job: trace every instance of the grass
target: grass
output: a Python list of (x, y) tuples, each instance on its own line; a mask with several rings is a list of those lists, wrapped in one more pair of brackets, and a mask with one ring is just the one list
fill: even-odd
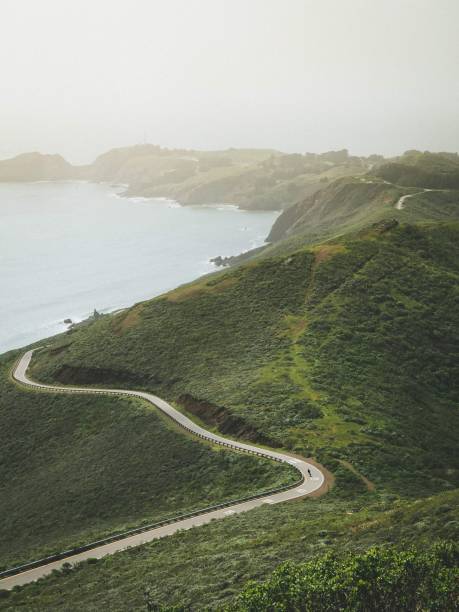
[(240, 497), (296, 479), (295, 472), (286, 466), (210, 447), (183, 433), (147, 404), (133, 398), (113, 398), (90, 396), (69, 396), (21, 389), (10, 381), (8, 375), (13, 359), (2, 357), (0, 374), (0, 463), (3, 467), (0, 500), (0, 565), (7, 567), (87, 542), (108, 534), (222, 501)]
[(401, 157), (378, 166), (372, 171), (375, 175), (383, 178), (388, 181), (402, 185), (417, 187), (440, 189), (459, 189), (459, 157), (457, 153), (436, 153), (413, 151), (407, 153)]
[(290, 255), (257, 261), (186, 286), (167, 296), (143, 303), (136, 324), (118, 332), (132, 311), (101, 319), (56, 340), (56, 346), (37, 358), (34, 371), (37, 378), (104, 385), (117, 379), (128, 385), (154, 390), (179, 403), (182, 397), (192, 398), (202, 419), (207, 411), (198, 409), (200, 404), (217, 408), (226, 433), (239, 434), (242, 420), (251, 435), (307, 456), (314, 456), (325, 464), (337, 458), (350, 462), (361, 474), (392, 493), (414, 496), (457, 486), (459, 472), (454, 450), (457, 441), (456, 380), (457, 331), (458, 226), (439, 224), (423, 227), (394, 227), (387, 232), (367, 231), (358, 239), (349, 238), (325, 249), (304, 249)]
[[(378, 177), (366, 176), (364, 177), (345, 177), (335, 181), (316, 194), (300, 201), (282, 213), (275, 222), (268, 239), (275, 243), (288, 237), (288, 240), (267, 249), (265, 253), (275, 254), (288, 248), (330, 240), (338, 240), (347, 235), (356, 235), (371, 225), (395, 219), (402, 223), (414, 223), (434, 221), (456, 221), (459, 217), (459, 191), (451, 189), (421, 192), (419, 188), (413, 188), (385, 182)], [(400, 197), (409, 194), (420, 194), (406, 200), (403, 210), (397, 210), (395, 206)]]
[[(243, 265), (204, 278), (115, 315), (101, 317), (56, 338), (33, 362), (33, 375), (40, 380), (105, 386), (112, 384), (155, 391), (230, 436), (255, 440), (318, 459), (333, 473), (337, 485), (324, 497), (262, 508), (61, 572), (2, 598), (2, 609), (139, 610), (165, 605), (185, 605), (194, 610), (229, 605), (248, 579), (263, 580), (282, 562), (320, 559), (325, 551), (362, 555), (371, 545), (395, 545), (394, 553), (415, 544), (419, 560), (433, 541), (458, 539), (458, 425), (459, 233), (456, 192), (429, 192), (408, 200), (405, 209), (396, 212), (393, 205), (407, 189), (359, 179), (341, 179), (321, 193), (311, 226), (302, 205), (286, 223), (300, 221), (288, 240), (274, 245)], [(122, 430), (116, 456), (157, 481), (146, 467), (145, 457), (160, 449), (158, 466), (186, 457), (196, 481), (178, 498), (180, 471), (165, 495), (166, 502), (192, 504), (196, 494), (217, 489), (223, 494), (232, 482), (248, 488), (251, 476), (282, 477), (259, 463), (238, 463), (244, 458), (217, 453), (171, 431), (154, 444), (150, 441), (164, 424), (150, 411), (133, 404), (117, 411), (104, 402), (86, 407), (72, 404), (82, 399), (57, 396), (51, 404), (5, 383), (4, 389), (15, 398), (5, 403), (6, 443), (14, 448), (5, 455), (18, 461), (6, 486), (18, 500), (14, 487), (32, 459), (44, 457), (26, 483), (31, 488), (43, 468), (42, 488), (58, 519), (65, 500), (59, 499), (59, 480), (53, 479), (54, 444), (59, 462), (70, 447), (67, 477), (81, 471), (82, 445)], [(97, 443), (87, 477), (99, 489), (111, 482), (106, 473), (90, 471), (102, 461)], [(24, 525), (33, 524), (45, 541), (54, 527), (27, 513), (19, 514)], [(60, 434), (70, 421), (85, 434), (62, 447)], [(131, 495), (142, 504), (143, 480), (135, 482)], [(131, 500), (121, 500), (124, 509), (131, 518)], [(59, 528), (67, 533), (70, 522), (56, 520)], [(88, 514), (88, 525), (94, 525), (94, 515)], [(110, 525), (115, 520), (110, 506)]]
[(320, 557), (327, 551), (362, 553), (375, 544), (391, 544), (403, 549), (415, 544), (420, 549), (427, 548), (435, 541), (443, 539), (454, 540), (459, 534), (458, 491), (446, 492), (418, 501), (397, 501), (368, 492), (349, 471), (337, 468), (337, 486), (330, 494), (320, 499), (308, 499), (278, 506), (265, 506), (246, 514), (233, 517), (188, 531), (90, 563), (83, 563), (74, 570), (59, 572), (43, 580), (13, 591), (0, 607), (6, 610), (94, 610), (108, 609), (114, 612), (129, 610), (146, 610), (145, 594), (158, 605), (188, 605), (192, 610), (215, 609), (231, 602), (248, 580), (263, 580), (281, 563), (287, 560), (299, 562)]

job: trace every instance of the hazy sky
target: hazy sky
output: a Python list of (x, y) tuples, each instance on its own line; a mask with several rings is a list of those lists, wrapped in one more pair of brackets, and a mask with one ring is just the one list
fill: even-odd
[(346, 147), (356, 154), (381, 152), (390, 156), (408, 148), (459, 151), (459, 0), (0, 0), (0, 158), (31, 150), (61, 153), (72, 162), (87, 162), (108, 148), (146, 141), (172, 147), (181, 146), (190, 148), (271, 147), (289, 151), (319, 151)]

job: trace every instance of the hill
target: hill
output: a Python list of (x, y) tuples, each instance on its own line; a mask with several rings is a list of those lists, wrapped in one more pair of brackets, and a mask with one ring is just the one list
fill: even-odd
[[(459, 218), (459, 190), (435, 190), (406, 188), (375, 177), (346, 177), (335, 181), (317, 193), (304, 199), (290, 207), (278, 217), (268, 237), (268, 241), (275, 242), (297, 235), (296, 244), (307, 242), (312, 243), (346, 233), (357, 232), (370, 225), (385, 220), (394, 219), (401, 222), (434, 221)], [(405, 194), (409, 199), (401, 209), (396, 205)]]
[(93, 176), (99, 180), (109, 180), (129, 184), (127, 195), (152, 197), (165, 196), (175, 199), (183, 204), (232, 203), (248, 209), (280, 209), (289, 206), (306, 193), (313, 193), (338, 176), (362, 173), (368, 169), (369, 163), (363, 159), (349, 156), (347, 152), (329, 152), (321, 155), (309, 154), (283, 154), (270, 150), (230, 149), (223, 151), (170, 150), (151, 145), (142, 145), (108, 151), (93, 163)]
[(59, 155), (46, 155), (36, 152), (31, 153), (25, 153), (10, 159), (0, 161), (0, 181), (9, 182), (16, 182), (46, 180), (59, 180), (76, 178), (76, 173), (75, 169), (72, 165), (65, 161), (63, 157)]
[(13, 159), (0, 161), (0, 181), (22, 181), (76, 179), (108, 182), (128, 185), (125, 196), (168, 197), (185, 204), (231, 203), (247, 209), (280, 210), (292, 204), (305, 195), (315, 193), (329, 181), (341, 176), (365, 173), (372, 164), (367, 159), (349, 156), (347, 151), (330, 152), (319, 155), (311, 154), (284, 154), (270, 149), (229, 149), (222, 151), (202, 151), (179, 149), (166, 149), (155, 145), (145, 144), (111, 150), (99, 156), (92, 164), (85, 166), (72, 166), (59, 156), (42, 155), (38, 153), (28, 153)]
[(37, 357), (32, 371), (38, 379), (68, 383), (119, 384), (153, 389), (225, 432), (278, 444), (327, 464), (332, 456), (351, 462), (362, 473), (396, 493), (440, 490), (456, 483), (454, 449), (457, 392), (454, 384), (457, 330), (458, 226), (454, 224), (435, 224), (422, 227), (394, 226), (385, 231), (369, 230), (358, 238), (348, 238), (277, 257), (262, 259), (196, 282), (114, 316), (105, 316), (56, 340), (54, 345)]
[[(287, 558), (302, 561), (320, 555), (324, 548), (357, 552), (381, 542), (422, 546), (435, 540), (457, 538), (457, 439), (458, 265), (459, 225), (432, 221), (421, 226), (397, 225), (382, 231), (370, 228), (353, 236), (259, 260), (213, 275), (117, 314), (102, 317), (52, 340), (50, 347), (35, 360), (34, 375), (40, 379), (106, 385), (116, 380), (118, 384), (155, 390), (205, 422), (235, 436), (273, 443), (322, 461), (334, 474), (336, 486), (325, 498), (260, 509), (92, 563), (53, 576), (18, 590), (3, 600), (5, 609), (101, 609), (141, 609), (147, 592), (150, 600), (164, 604), (191, 603), (194, 608), (222, 605), (235, 595), (248, 578), (263, 579)], [(132, 453), (139, 431), (127, 437), (126, 454), (144, 473), (145, 453)], [(34, 429), (13, 456), (24, 455), (24, 462), (31, 461), (24, 449), (41, 447)], [(57, 412), (49, 407), (54, 420), (70, 399), (62, 395)], [(45, 541), (49, 527), (40, 523), (38, 512), (34, 520)], [(6, 434), (7, 441), (15, 440), (16, 420)], [(93, 480), (100, 487), (106, 475), (95, 473)], [(22, 404), (17, 405), (20, 427), (24, 427)], [(45, 495), (52, 500), (56, 493), (53, 483)], [(191, 455), (188, 466), (199, 480)], [(35, 393), (27, 415), (37, 407)], [(135, 485), (131, 492), (138, 494), (145, 488)], [(15, 402), (6, 402), (7, 416)], [(87, 413), (80, 422), (86, 432)], [(63, 505), (57, 496), (56, 513)], [(190, 504), (194, 493), (186, 491)], [(47, 419), (39, 419), (48, 430)]]
[(296, 476), (282, 466), (243, 455), (216, 450), (187, 436), (146, 404), (132, 399), (89, 396), (64, 396), (21, 389), (12, 383), (8, 375), (16, 353), (0, 357), (0, 462), (3, 474), (0, 489), (0, 567), (7, 567), (67, 549), (131, 527), (146, 524), (227, 499), (233, 499), (271, 488), (276, 482), (287, 482)]
[(438, 189), (459, 189), (459, 157), (457, 153), (436, 153), (413, 151), (408, 151), (403, 156), (378, 165), (370, 172), (374, 175), (390, 182), (405, 186)]
[[(192, 609), (217, 608), (228, 604), (248, 579), (264, 580), (283, 560), (307, 561), (321, 558), (325, 550), (354, 555), (346, 566), (335, 565), (335, 575), (361, 561), (360, 554), (375, 544), (394, 544), (393, 557), (385, 557), (388, 568), (406, 546), (415, 544), (420, 565), (429, 553), (421, 552), (437, 540), (457, 538), (459, 466), (458, 458), (459, 268), (459, 224), (457, 220), (457, 192), (405, 188), (370, 176), (340, 179), (279, 218), (287, 221), (278, 236), (278, 242), (232, 267), (115, 314), (101, 316), (50, 340), (31, 365), (34, 377), (43, 381), (143, 388), (164, 396), (190, 415), (230, 436), (252, 440), (316, 458), (334, 474), (335, 486), (322, 499), (306, 499), (276, 507), (268, 506), (97, 561), (64, 571), (14, 592), (3, 600), (5, 609), (96, 609), (127, 610), (184, 604)], [(406, 194), (413, 195), (401, 209), (396, 206)], [(7, 440), (24, 424), (13, 423)], [(27, 447), (38, 444), (32, 431)], [(258, 590), (271, 593), (272, 582)], [(127, 443), (132, 449), (137, 432)]]
[[(106, 609), (116, 612), (131, 610), (156, 610), (180, 612), (205, 609), (216, 610), (231, 605), (248, 580), (266, 580), (281, 562), (288, 560), (301, 563), (322, 558), (325, 552), (334, 553), (340, 558), (345, 554), (360, 555), (376, 544), (395, 546), (398, 551), (415, 546), (420, 555), (435, 542), (447, 538), (453, 541), (459, 536), (459, 498), (457, 490), (416, 501), (383, 501), (377, 492), (370, 494), (359, 489), (358, 482), (346, 480), (346, 473), (339, 472), (337, 482), (343, 478), (348, 488), (353, 485), (351, 498), (342, 498), (343, 490), (339, 484), (324, 498), (276, 506), (265, 506), (243, 515), (231, 517), (93, 562), (84, 563), (74, 569), (55, 573), (46, 579), (15, 590), (0, 600), (0, 609), (10, 611), (24, 609), (33, 612), (64, 609), (69, 611)], [(329, 583), (322, 581), (325, 590)]]

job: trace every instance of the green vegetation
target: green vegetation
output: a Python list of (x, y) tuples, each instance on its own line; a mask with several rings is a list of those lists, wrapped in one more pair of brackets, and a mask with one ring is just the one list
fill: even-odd
[(147, 196), (167, 196), (186, 204), (197, 204), (221, 202), (237, 204), (244, 208), (257, 209), (282, 209), (323, 187), (329, 181), (338, 177), (364, 173), (370, 167), (367, 159), (348, 156), (347, 151), (330, 152), (320, 155), (283, 154), (271, 150), (229, 149), (225, 151), (208, 152), (185, 150), (171, 150), (149, 145), (110, 150), (95, 161), (90, 171), (96, 179), (130, 183), (129, 194)]
[(231, 602), (249, 580), (263, 580), (285, 560), (299, 562), (320, 557), (326, 552), (361, 553), (376, 544), (395, 544), (401, 549), (416, 545), (419, 549), (428, 548), (435, 542), (443, 539), (454, 540), (459, 536), (459, 497), (457, 491), (439, 494), (431, 498), (412, 502), (383, 499), (362, 489), (357, 481), (343, 470), (338, 472), (336, 487), (328, 495), (316, 500), (308, 499), (277, 506), (265, 506), (245, 514), (231, 517), (101, 559), (95, 563), (86, 562), (69, 571), (56, 572), (48, 578), (12, 591), (0, 604), (1, 610), (83, 610), (94, 611), (103, 609), (113, 611), (146, 610), (146, 599), (159, 605), (188, 605), (192, 610), (215, 609)]
[[(459, 190), (421, 191), (385, 182), (378, 178), (366, 176), (361, 178), (349, 177), (335, 181), (317, 193), (299, 202), (282, 213), (275, 222), (268, 238), (272, 243), (289, 238), (285, 245), (282, 241), (279, 246), (266, 250), (264, 254), (275, 253), (287, 246), (297, 248), (305, 244), (315, 244), (326, 239), (337, 239), (346, 234), (356, 234), (373, 224), (392, 219), (411, 223), (459, 219)], [(416, 196), (407, 200), (402, 210), (395, 209), (395, 205), (401, 196), (410, 194)]]
[(216, 424), (226, 433), (280, 445), (331, 466), (336, 458), (350, 462), (361, 474), (393, 493), (416, 495), (456, 486), (459, 474), (455, 448), (457, 444), (457, 364), (459, 227), (440, 224), (421, 228), (396, 226), (386, 231), (370, 230), (360, 237), (280, 257), (264, 259), (197, 282), (112, 317), (107, 316), (57, 339), (52, 347), (38, 355), (32, 370), (39, 379), (107, 385), (115, 382), (156, 390), (205, 419), (212, 405), (219, 414)]
[(361, 555), (349, 555), (343, 559), (331, 553), (322, 558), (299, 565), (287, 563), (279, 567), (268, 581), (262, 585), (252, 584), (247, 587), (230, 609), (239, 612), (259, 612), (275, 610), (294, 610), (308, 612), (332, 612), (339, 610), (363, 611), (368, 610), (389, 611), (397, 609), (406, 611), (427, 610), (453, 610), (459, 606), (458, 568), (459, 556), (459, 545), (448, 544), (438, 545), (427, 552), (421, 552), (415, 549), (401, 552), (394, 548), (371, 548)]
[(387, 163), (383, 163), (372, 170), (373, 174), (390, 182), (406, 186), (440, 189), (459, 189), (459, 157), (457, 153), (436, 153), (413, 151), (408, 151), (401, 157)]
[(97, 539), (101, 536), (222, 501), (237, 498), (296, 479), (296, 472), (284, 466), (237, 453), (215, 449), (185, 434), (156, 412), (149, 404), (130, 398), (112, 398), (92, 396), (68, 396), (20, 389), (8, 379), (13, 360), (3, 356), (0, 366), (0, 464), (3, 468), (0, 489), (0, 567), (7, 567)]
[[(100, 316), (49, 341), (49, 346), (34, 358), (32, 372), (38, 380), (99, 386), (116, 385), (154, 391), (204, 423), (230, 436), (245, 438), (315, 458), (333, 473), (335, 485), (325, 497), (261, 508), (64, 571), (3, 596), (1, 607), (10, 610), (113, 610), (208, 609), (261, 610), (275, 609), (334, 610), (341, 604), (350, 610), (395, 609), (403, 596), (405, 609), (444, 610), (458, 605), (451, 584), (456, 575), (457, 549), (450, 544), (459, 536), (458, 386), (459, 340), (459, 234), (457, 190), (423, 191), (385, 183), (382, 178), (370, 176), (341, 178), (282, 214), (273, 231), (278, 242), (230, 268), (113, 315)], [(209, 477), (196, 472), (195, 461), (227, 457), (185, 438), (190, 467), (200, 485), (184, 490), (183, 503), (201, 498), (206, 482), (215, 487)], [(36, 431), (61, 409), (64, 417), (71, 407), (70, 398), (55, 397), (46, 419), (35, 419)], [(286, 477), (259, 463), (252, 463), (258, 481)], [(221, 473), (209, 465), (210, 476), (243, 482), (238, 466)], [(234, 170), (237, 161), (207, 159), (205, 172), (221, 172), (227, 163)], [(347, 152), (331, 152), (321, 160), (331, 164), (349, 163)], [(34, 434), (17, 443), (16, 459), (27, 448), (39, 448)], [(136, 405), (115, 413), (129, 415), (139, 411), (151, 418), (152, 412)], [(28, 422), (21, 416), (11, 426), (7, 441)], [(401, 211), (394, 208), (398, 199), (405, 194), (415, 194)], [(138, 444), (136, 429), (126, 444), (125, 456)], [(277, 572), (264, 584), (251, 584), (238, 596), (248, 580), (264, 581), (273, 571)], [(109, 430), (114, 416), (108, 411), (101, 431)], [(4, 388), (24, 398), (29, 394), (8, 384)], [(291, 158), (286, 165), (301, 165), (305, 159)], [(137, 467), (149, 452), (136, 453)], [(285, 162), (275, 156), (276, 173)], [(168, 489), (171, 501), (179, 487)], [(109, 411), (104, 398), (98, 409)], [(86, 411), (79, 426), (90, 421)], [(255, 162), (270, 166), (272, 159)], [(180, 442), (167, 443), (168, 451)]]
[(366, 172), (371, 164), (368, 159), (350, 156), (346, 150), (320, 154), (285, 154), (269, 149), (228, 149), (224, 151), (201, 151), (181, 149), (167, 149), (154, 145), (145, 144), (111, 150), (101, 155), (89, 166), (72, 166), (59, 156), (46, 156), (35, 153), (22, 155), (10, 160), (0, 161), (0, 180), (81, 179), (129, 184), (127, 196), (170, 197), (184, 204), (226, 203), (239, 204), (242, 208), (280, 210), (313, 193), (335, 178)]

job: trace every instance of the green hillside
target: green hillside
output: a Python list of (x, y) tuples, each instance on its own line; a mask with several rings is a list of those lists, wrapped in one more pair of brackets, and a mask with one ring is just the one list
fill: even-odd
[[(289, 237), (289, 243), (298, 246), (305, 243), (312, 243), (341, 236), (346, 233), (355, 233), (372, 224), (391, 219), (409, 223), (459, 219), (459, 190), (447, 189), (430, 191), (404, 187), (373, 177), (346, 177), (336, 181), (320, 191), (300, 201), (283, 212), (275, 222), (268, 238), (269, 242), (277, 242)], [(401, 197), (409, 194), (402, 209), (395, 208)]]
[[(448, 581), (429, 597), (450, 597), (450, 551), (437, 560), (434, 552), (424, 552), (436, 541), (458, 538), (459, 336), (459, 231), (457, 190), (420, 191), (368, 177), (342, 178), (279, 216), (274, 244), (237, 265), (115, 314), (88, 321), (47, 342), (31, 363), (34, 377), (42, 381), (99, 386), (115, 385), (154, 391), (211, 428), (232, 436), (282, 448), (320, 461), (331, 473), (336, 485), (323, 497), (261, 508), (54, 575), (3, 597), (3, 609), (158, 610), (163, 605), (181, 605), (190, 610), (217, 609), (226, 605), (255, 610), (266, 592), (270, 596), (280, 571), (263, 586), (251, 586), (235, 599), (248, 579), (263, 580), (283, 561), (316, 562), (292, 571), (292, 580), (315, 580), (314, 567), (322, 567), (325, 551), (339, 553), (329, 572), (339, 580), (358, 564), (375, 557), (377, 567), (400, 573), (407, 584), (416, 579), (414, 572), (403, 574), (411, 557), (398, 552), (413, 544), (419, 568), (445, 563)], [(164, 464), (172, 460), (166, 453), (186, 453), (195, 484), (185, 489), (179, 503), (194, 503), (211, 493), (215, 477), (220, 497), (234, 481), (247, 489), (258, 483), (287, 477), (264, 464), (224, 464), (224, 472), (212, 457), (228, 457), (170, 431), (164, 443)], [(83, 398), (54, 397), (56, 408), (35, 395), (27, 413), (50, 413), (46, 419), (36, 417), (27, 442), (14, 435), (24, 424), (24, 399), (31, 396), (5, 380), (5, 389), (20, 396), (18, 420), (11, 421), (11, 402), (5, 403), (11, 428), (4, 438), (19, 449), (9, 455), (22, 458), (21, 474), (30, 458), (23, 448), (42, 446), (35, 438), (43, 426), (49, 434), (49, 420)], [(137, 481), (118, 515), (110, 510), (109, 524), (131, 517), (131, 496), (142, 506), (143, 482)], [(132, 432), (123, 451), (146, 474), (145, 453), (133, 453), (140, 431), (123, 422), (122, 428)], [(114, 404), (91, 398), (106, 415), (99, 432), (111, 432)], [(162, 424), (150, 409), (129, 406), (117, 412), (124, 420), (140, 411)], [(146, 447), (153, 453), (153, 431), (142, 424)], [(364, 553), (375, 544), (391, 545), (387, 552)], [(70, 474), (81, 459), (81, 447), (76, 446)], [(83, 430), (93, 417), (93, 409), (80, 417)], [(172, 508), (177, 487), (165, 488)], [(194, 453), (201, 452), (204, 467), (196, 469)], [(395, 206), (405, 194), (413, 195), (400, 210)], [(103, 472), (93, 478), (99, 489), (106, 481)], [(34, 519), (45, 540), (49, 526), (41, 526), (37, 515)], [(52, 478), (48, 499), (60, 482)], [(96, 523), (88, 512), (87, 529)], [(59, 495), (54, 510), (63, 507)], [(245, 481), (238, 470), (247, 470)]]
[(326, 463), (333, 457), (350, 461), (360, 472), (393, 492), (437, 491), (457, 484), (458, 473), (454, 449), (457, 442), (457, 368), (459, 227), (455, 225), (435, 224), (422, 227), (407, 226), (370, 230), (357, 238), (327, 244), (280, 257), (263, 259), (197, 282), (114, 316), (107, 316), (57, 339), (54, 345), (38, 357), (32, 370), (38, 379), (71, 383), (121, 384), (151, 389), (173, 400), (226, 433), (283, 446)]
[(457, 153), (436, 153), (413, 151), (408, 151), (403, 156), (377, 166), (372, 170), (372, 174), (390, 182), (405, 186), (420, 187), (438, 189), (459, 189), (459, 157)]
[(186, 435), (148, 405), (132, 398), (112, 398), (92, 396), (68, 396), (23, 390), (12, 383), (7, 376), (14, 360), (5, 356), (0, 361), (0, 461), (2, 468), (0, 491), (0, 567), (7, 567), (91, 541), (112, 533), (228, 499), (233, 499), (295, 479), (295, 472), (281, 465), (243, 455), (215, 449)]
[(309, 499), (277, 506), (265, 506), (242, 515), (231, 517), (99, 560), (82, 564), (72, 571), (55, 572), (53, 576), (16, 590), (0, 601), (0, 609), (14, 611), (22, 609), (35, 612), (46, 610), (88, 611), (105, 610), (116, 612), (131, 610), (148, 611), (147, 602), (157, 606), (185, 605), (185, 610), (217, 609), (230, 603), (249, 580), (264, 580), (279, 564), (288, 560), (299, 562), (322, 557), (325, 552), (362, 553), (375, 544), (393, 545), (402, 550), (412, 546), (427, 550), (434, 542), (447, 538), (454, 541), (459, 537), (459, 498), (457, 490), (420, 501), (382, 501), (377, 492), (371, 494), (360, 490), (357, 482), (347, 479), (343, 473), (343, 482), (352, 492), (351, 499), (342, 498), (343, 489), (339, 485), (328, 495), (318, 500)]

